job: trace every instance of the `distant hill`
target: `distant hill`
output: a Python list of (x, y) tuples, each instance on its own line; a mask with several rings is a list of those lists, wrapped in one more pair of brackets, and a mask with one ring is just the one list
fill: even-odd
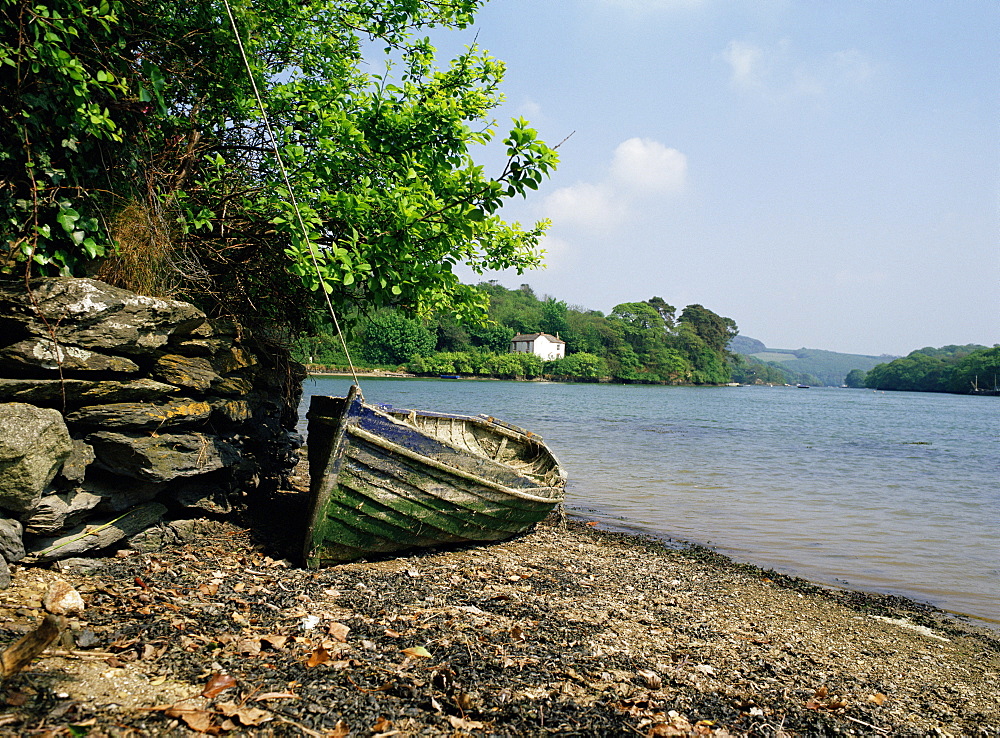
[(748, 356), (765, 363), (779, 368), (788, 374), (790, 381), (821, 385), (838, 386), (842, 385), (847, 374), (852, 370), (856, 369), (866, 372), (878, 364), (887, 362), (898, 357), (886, 355), (878, 356), (848, 354), (822, 350), (802, 348), (795, 350), (768, 348), (762, 341), (738, 335), (729, 345), (729, 351)]

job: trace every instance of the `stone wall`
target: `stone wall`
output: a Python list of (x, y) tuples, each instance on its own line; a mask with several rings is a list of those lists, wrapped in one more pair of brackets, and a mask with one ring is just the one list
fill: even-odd
[(25, 283), (0, 283), (0, 587), (9, 582), (8, 561), (49, 561), (111, 545), (146, 528), (166, 516), (192, 517), (192, 512), (228, 513), (238, 498), (277, 486), (292, 467), (300, 440), (294, 432), (302, 376), (253, 347), (250, 337), (225, 322), (213, 321), (190, 303), (141, 296), (91, 279), (56, 278)]

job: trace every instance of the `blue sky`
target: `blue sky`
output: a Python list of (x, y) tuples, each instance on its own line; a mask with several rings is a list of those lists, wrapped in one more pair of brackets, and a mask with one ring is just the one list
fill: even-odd
[(474, 41), (507, 63), (506, 102), (496, 118), (527, 117), (550, 145), (563, 140), (560, 169), (537, 193), (504, 209), (506, 218), (527, 222), (551, 217), (545, 271), (492, 275), (509, 288), (528, 283), (568, 303), (609, 312), (615, 304), (660, 296), (679, 308), (695, 302), (737, 321), (742, 333), (779, 348), (809, 347), (864, 354), (902, 354), (927, 345), (1000, 342), (1000, 3), (995, 0), (924, 1), (688, 0), (492, 0), (479, 15), (476, 28), (435, 38), (444, 55)]

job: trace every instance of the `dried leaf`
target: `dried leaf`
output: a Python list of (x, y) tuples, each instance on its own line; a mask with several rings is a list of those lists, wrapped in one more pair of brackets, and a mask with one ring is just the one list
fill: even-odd
[(251, 638), (246, 638), (240, 641), (237, 646), (237, 652), (243, 655), (252, 656), (256, 656), (260, 654), (261, 648), (261, 640), (258, 636)]
[(299, 696), (293, 693), (285, 691), (287, 692), (267, 692), (260, 694), (253, 698), (256, 702), (280, 699), (299, 699)]
[(421, 646), (416, 646), (402, 649), (402, 652), (408, 656), (422, 658), (432, 658), (431, 653), (425, 648)]
[(486, 727), (485, 723), (456, 716), (448, 716), (448, 719), (453, 728), (469, 730), (476, 729), (482, 729)]
[(371, 729), (374, 732), (381, 732), (386, 731), (390, 729), (392, 725), (391, 721), (383, 716), (379, 716), (375, 723), (373, 725)]
[(639, 670), (637, 673), (642, 681), (649, 689), (656, 690), (660, 689), (662, 685), (662, 679), (655, 671), (649, 670)]
[(181, 719), (191, 730), (202, 733), (217, 735), (221, 732), (221, 728), (214, 724), (214, 714), (208, 711), (175, 706), (172, 706), (165, 710), (165, 714), (172, 717)]
[(273, 719), (273, 714), (260, 708), (232, 703), (220, 703), (216, 705), (218, 710), (228, 717), (237, 719), (241, 725), (248, 727), (256, 726)]
[(339, 642), (347, 642), (347, 635), (350, 630), (350, 627), (338, 622), (334, 622), (329, 627), (327, 631), (329, 635)]
[(270, 636), (265, 636), (260, 639), (261, 643), (266, 643), (276, 650), (282, 650), (287, 642), (289, 637), (285, 635), (268, 635)]
[(306, 667), (315, 667), (328, 662), (331, 657), (328, 651), (321, 646), (313, 651), (306, 663)]
[(887, 701), (888, 697), (884, 694), (880, 693), (873, 694), (875, 695), (870, 695), (866, 700), (879, 706), (883, 705)]
[(515, 624), (511, 629), (509, 633), (511, 638), (516, 641), (524, 641), (525, 637), (523, 629), (518, 625)]
[(350, 728), (340, 719), (328, 735), (328, 738), (347, 738), (350, 734)]
[(235, 678), (230, 675), (215, 673), (207, 682), (201, 694), (202, 697), (213, 698), (217, 696), (226, 690), (236, 686), (237, 682)]

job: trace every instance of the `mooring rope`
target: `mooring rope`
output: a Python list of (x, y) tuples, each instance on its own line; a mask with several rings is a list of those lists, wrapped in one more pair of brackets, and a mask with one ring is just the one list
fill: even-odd
[(242, 60), (246, 69), (270, 142), (289, 195), (289, 201), (293, 208), (304, 240), (308, 247), (313, 267), (331, 317), (345, 353), (354, 382), (360, 387), (357, 373), (328, 291), (306, 226), (303, 219), (284, 163), (250, 64), (231, 8), (229, 0), (223, 0)]

